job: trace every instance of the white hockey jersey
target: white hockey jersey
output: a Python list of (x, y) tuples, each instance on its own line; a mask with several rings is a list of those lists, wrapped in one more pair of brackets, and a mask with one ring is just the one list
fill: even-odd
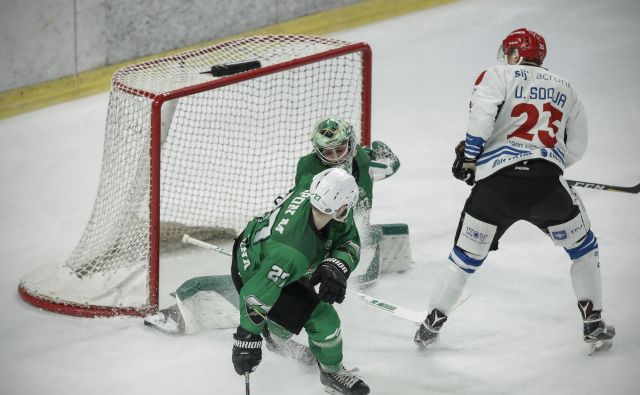
[(583, 107), (577, 95), (567, 80), (541, 67), (521, 65), (497, 65), (482, 73), (478, 78), (471, 98), (470, 115), (466, 138), (465, 156), (476, 159), (476, 180), (481, 180), (501, 169), (521, 161), (535, 159), (543, 159), (555, 164), (563, 170), (580, 159), (586, 150), (587, 140), (587, 122)]

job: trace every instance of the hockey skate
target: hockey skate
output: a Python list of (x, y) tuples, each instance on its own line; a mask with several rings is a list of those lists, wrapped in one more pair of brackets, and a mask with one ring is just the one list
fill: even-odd
[(169, 334), (179, 335), (185, 333), (185, 324), (181, 314), (177, 305), (174, 305), (168, 308), (160, 310), (156, 314), (148, 316), (144, 318), (144, 323), (146, 326), (150, 326)]
[(421, 324), (414, 337), (415, 344), (423, 351), (429, 349), (438, 341), (440, 329), (447, 319), (446, 315), (437, 309), (433, 309), (427, 316), (423, 323)]
[(299, 343), (291, 339), (282, 339), (276, 336), (272, 336), (266, 325), (262, 333), (265, 340), (266, 346), (269, 351), (274, 352), (280, 355), (290, 358), (303, 365), (308, 366), (312, 366), (316, 365), (316, 359), (309, 347)]
[(611, 348), (613, 344), (612, 340), (616, 333), (614, 327), (606, 324), (602, 319), (600, 310), (593, 310), (593, 303), (589, 300), (579, 301), (578, 306), (583, 318), (583, 338), (590, 348), (589, 355), (605, 351)]
[(325, 387), (325, 392), (335, 395), (345, 394), (354, 395), (365, 395), (370, 393), (370, 390), (367, 384), (360, 378), (351, 371), (347, 370), (341, 365), (339, 370), (333, 373), (325, 372), (320, 366), (320, 381)]

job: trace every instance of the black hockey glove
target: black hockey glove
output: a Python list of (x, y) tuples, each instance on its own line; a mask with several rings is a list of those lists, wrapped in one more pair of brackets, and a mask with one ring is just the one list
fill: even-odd
[(465, 141), (463, 140), (456, 146), (455, 151), (456, 156), (452, 166), (452, 172), (454, 177), (461, 180), (466, 182), (468, 185), (472, 186), (475, 181), (475, 172), (476, 166), (475, 159), (470, 159), (464, 156), (465, 146)]
[(311, 285), (313, 286), (320, 284), (318, 296), (324, 301), (331, 304), (335, 302), (342, 303), (345, 297), (346, 292), (347, 282), (350, 272), (349, 266), (341, 260), (336, 258), (331, 257), (325, 259), (316, 269), (310, 279)]
[(236, 372), (241, 375), (255, 371), (262, 358), (262, 352), (261, 348), (262, 342), (262, 336), (250, 333), (239, 326), (236, 333), (234, 335), (234, 344), (232, 352), (232, 361)]

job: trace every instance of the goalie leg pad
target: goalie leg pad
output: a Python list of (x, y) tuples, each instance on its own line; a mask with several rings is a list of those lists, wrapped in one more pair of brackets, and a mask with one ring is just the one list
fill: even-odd
[(236, 328), (239, 324), (239, 317), (237, 305), (232, 304), (222, 295), (215, 291), (211, 290), (209, 291), (200, 291), (189, 298), (184, 300), (176, 297), (176, 303), (184, 322), (184, 334), (194, 334), (198, 332), (202, 329), (219, 329)]
[(383, 224), (379, 225), (381, 229), (381, 234), (379, 242), (380, 268), (380, 273), (390, 273), (406, 271), (410, 268), (412, 262), (410, 241), (409, 236), (409, 229), (407, 224)]

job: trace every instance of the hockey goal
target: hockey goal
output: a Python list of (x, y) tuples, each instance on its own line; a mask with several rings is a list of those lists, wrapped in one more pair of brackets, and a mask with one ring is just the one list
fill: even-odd
[[(182, 235), (187, 233), (204, 240), (222, 236), (232, 238), (241, 230), (249, 219), (270, 209), (274, 199), (292, 187), (297, 159), (311, 151), (311, 132), (319, 117), (334, 115), (350, 120), (362, 143), (369, 144), (370, 114), (371, 54), (369, 45), (319, 37), (274, 35), (245, 38), (125, 67), (113, 75), (106, 126), (100, 182), (93, 210), (80, 241), (65, 263), (44, 266), (24, 275), (18, 289), (22, 298), (35, 306), (60, 313), (83, 316), (145, 315), (158, 310), (160, 262), (165, 252), (179, 247)], [(243, 63), (258, 60), (260, 67), (233, 74), (233, 67), (214, 74), (211, 66)]]

